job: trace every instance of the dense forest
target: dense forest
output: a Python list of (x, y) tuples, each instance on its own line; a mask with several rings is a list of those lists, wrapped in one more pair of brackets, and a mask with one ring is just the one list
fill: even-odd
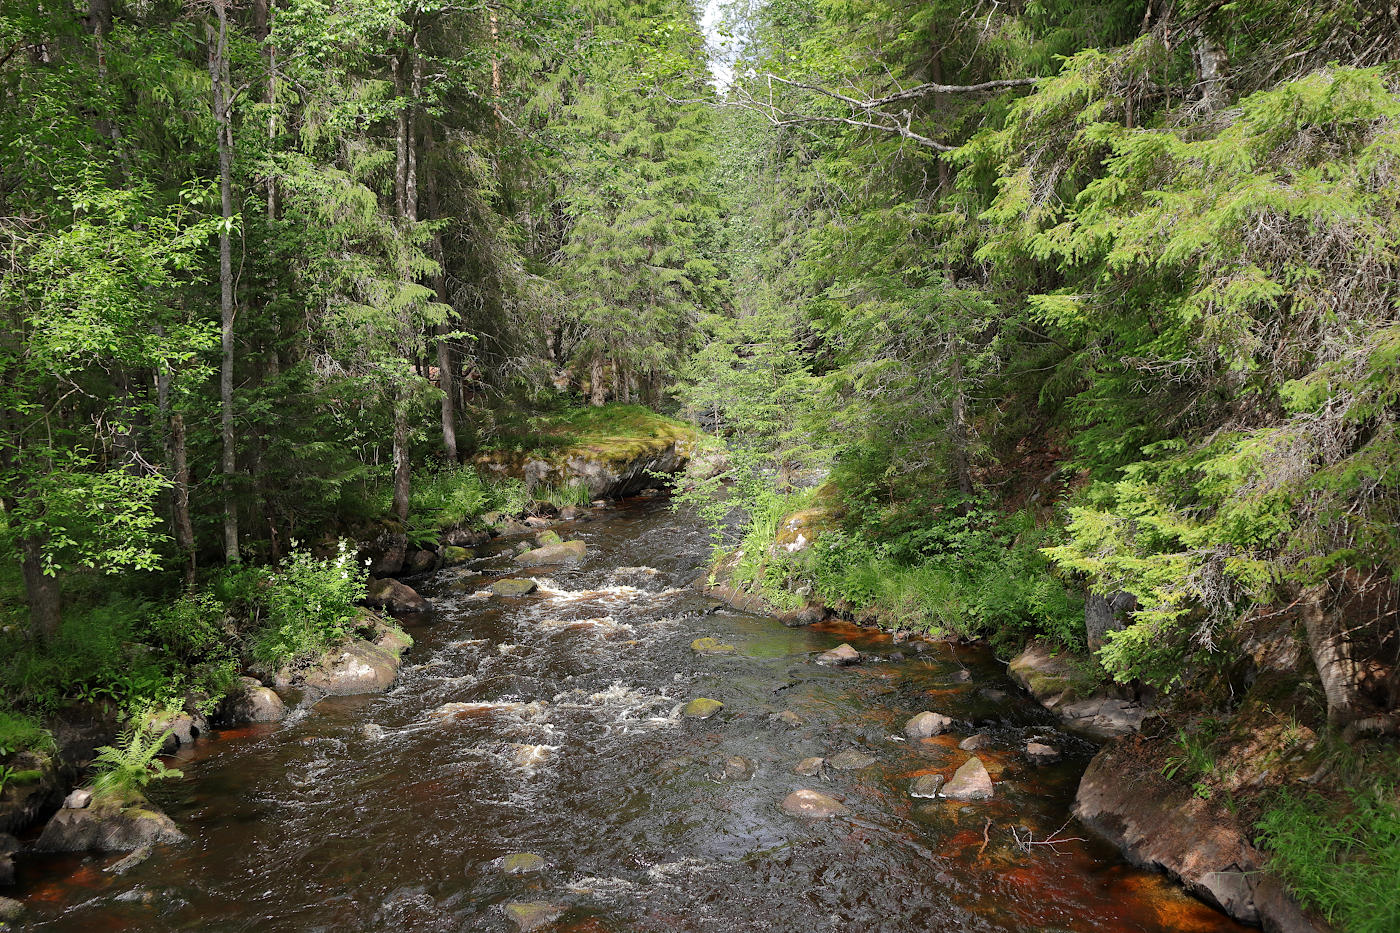
[[(357, 628), (368, 583), (462, 530), (590, 502), (587, 488), (487, 466), (541, 457), (573, 435), (684, 430), (724, 469), (689, 480), (675, 500), (714, 527), (714, 584), (753, 594), (778, 613), (813, 604), (887, 629), (986, 642), (1007, 656), (1036, 641), (1075, 657), (1089, 682), (1163, 703), (1165, 774), (1240, 813), (1303, 904), (1342, 930), (1395, 929), (1400, 838), (1400, 229), (1400, 8), (1388, 0), (930, 0), (741, 0), (700, 9), (679, 0), (496, 3), (383, 0), (7, 0), (0, 15), (0, 532), (8, 559), (0, 573), (0, 756), (53, 747), (52, 722), (83, 705), (138, 724), (196, 701), (211, 709), (245, 674), (306, 661)], [(1306, 669), (1268, 707), (1290, 730), (1273, 751), (1310, 777), (1303, 790), (1232, 770), (1265, 634), (1281, 627), (1297, 636)], [(151, 743), (133, 726), (128, 759)]]

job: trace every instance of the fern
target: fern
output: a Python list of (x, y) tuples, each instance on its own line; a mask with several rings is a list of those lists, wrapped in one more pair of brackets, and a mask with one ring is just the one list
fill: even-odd
[(154, 780), (183, 778), (183, 772), (168, 767), (158, 758), (166, 740), (173, 734), (171, 730), (157, 732), (148, 725), (143, 716), (137, 716), (119, 733), (119, 746), (103, 746), (98, 749), (94, 764), (93, 794), (96, 798), (110, 800), (126, 800), (138, 793)]

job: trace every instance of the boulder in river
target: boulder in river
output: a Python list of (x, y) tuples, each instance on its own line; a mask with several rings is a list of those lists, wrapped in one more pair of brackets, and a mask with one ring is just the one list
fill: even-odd
[(817, 663), (832, 666), (846, 666), (859, 663), (861, 659), (859, 652), (848, 644), (843, 644), (823, 653), (817, 659)]
[(730, 655), (734, 654), (737, 650), (734, 646), (722, 643), (713, 637), (707, 636), (692, 640), (691, 649), (698, 654), (705, 656)]
[(958, 800), (979, 800), (988, 799), (993, 796), (993, 786), (989, 773), (981, 760), (974, 755), (955, 771), (952, 777), (942, 789), (943, 796)]
[(917, 798), (936, 798), (945, 782), (944, 776), (940, 774), (926, 774), (916, 778), (910, 787), (910, 796)]
[(408, 574), (420, 574), (429, 572), (438, 566), (439, 556), (436, 551), (428, 549), (419, 549), (408, 552), (405, 561), (404, 572)]
[(923, 711), (908, 720), (904, 728), (905, 733), (908, 738), (916, 740), (941, 734), (950, 730), (954, 724), (954, 720), (947, 716), (930, 711)]
[(381, 609), (396, 613), (409, 613), (425, 611), (429, 608), (429, 603), (413, 589), (400, 581), (388, 578), (370, 579), (366, 591), (365, 604), (372, 608)]
[(466, 547), (454, 545), (446, 545), (442, 551), (443, 565), (449, 567), (458, 566), (467, 562), (472, 557), (471, 552)]
[(235, 687), (219, 706), (217, 714), (218, 721), (227, 725), (281, 721), (286, 715), (285, 705), (279, 695), (256, 678), (241, 677), (239, 686)]
[(681, 715), (686, 718), (702, 720), (708, 719), (720, 712), (725, 705), (721, 702), (713, 699), (701, 697), (693, 699), (682, 708)]
[(280, 690), (299, 686), (318, 698), (325, 696), (348, 696), (382, 692), (392, 685), (397, 676), (403, 652), (412, 644), (412, 639), (401, 630), (393, 626), (381, 624), (372, 635), (373, 640), (357, 637), (348, 638), (329, 650), (308, 668), (303, 670), (283, 669), (277, 672), (275, 682)]
[(520, 555), (519, 561), (524, 567), (568, 563), (583, 559), (586, 554), (586, 545), (581, 539), (534, 548)]
[(827, 819), (848, 815), (851, 811), (843, 803), (828, 795), (812, 789), (801, 789), (791, 792), (781, 803), (782, 810), (787, 814), (808, 819)]
[(820, 775), (826, 763), (826, 759), (820, 757), (814, 756), (802, 759), (794, 768), (793, 772), (801, 776), (814, 777)]
[(832, 757), (828, 763), (834, 770), (847, 771), (860, 770), (878, 763), (878, 759), (854, 749), (847, 749)]
[(1032, 741), (1027, 743), (1025, 750), (1027, 756), (1034, 764), (1048, 764), (1053, 763), (1059, 759), (1061, 753), (1056, 747), (1037, 741)]
[(499, 862), (501, 871), (508, 875), (531, 874), (542, 872), (547, 866), (546, 860), (538, 854), (529, 852), (507, 854)]
[(34, 846), (35, 851), (52, 852), (74, 852), (91, 851), (110, 852), (133, 851), (152, 844), (182, 842), (186, 838), (169, 817), (137, 794), (125, 803), (114, 800), (98, 800), (83, 809), (61, 808), (48, 822)]
[(539, 547), (547, 547), (549, 546), (563, 544), (563, 540), (557, 532), (552, 530), (545, 530), (538, 533), (535, 538), (536, 545)]
[(545, 902), (513, 902), (506, 905), (505, 910), (507, 916), (521, 933), (532, 933), (548, 926), (565, 913), (566, 907), (557, 903)]
[(511, 578), (497, 581), (491, 585), (491, 591), (494, 595), (504, 597), (520, 597), (535, 592), (538, 586), (534, 580), (522, 578)]

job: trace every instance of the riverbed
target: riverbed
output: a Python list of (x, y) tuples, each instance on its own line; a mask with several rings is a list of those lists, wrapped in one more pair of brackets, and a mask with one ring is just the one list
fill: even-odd
[[(497, 540), (472, 563), (413, 581), (435, 609), (405, 623), (416, 642), (398, 681), (388, 694), (324, 700), (279, 724), (227, 731), (176, 756), (187, 777), (155, 787), (151, 794), (191, 838), (120, 875), (106, 870), (121, 856), (27, 856), (16, 893), (29, 907), (28, 929), (63, 931), (510, 931), (525, 904), (563, 931), (1176, 931), (1243, 930), (1158, 875), (1132, 868), (1068, 817), (1075, 788), (1095, 746), (1059, 730), (1053, 717), (1014, 687), (1000, 661), (985, 647), (926, 642), (895, 644), (887, 634), (834, 623), (798, 628), (719, 606), (694, 587), (710, 552), (706, 531), (661, 500), (629, 500), (557, 529), (589, 544), (588, 558), (575, 567), (526, 572), (514, 566), (511, 540)], [(910, 787), (922, 774), (949, 774), (975, 753), (993, 777), (994, 797), (980, 802), (911, 797)], [(780, 801), (802, 787), (838, 798), (851, 813), (825, 822), (784, 814)], [(918, 741), (903, 736), (904, 722), (924, 709), (958, 719), (954, 732)], [(798, 761), (852, 750), (873, 761), (863, 767), (795, 775)], [(514, 599), (486, 596), (486, 586), (501, 577), (529, 575), (540, 583), (535, 594)], [(834, 668), (815, 663), (819, 654), (844, 642), (863, 653), (862, 664)], [(707, 720), (686, 719), (680, 708), (696, 696), (719, 700), (724, 709)], [(1058, 763), (1037, 766), (1023, 750), (1034, 739), (1061, 751)], [(735, 648), (733, 654), (699, 655), (690, 646), (701, 636)], [(986, 746), (970, 753), (957, 746), (972, 734), (986, 735)]]

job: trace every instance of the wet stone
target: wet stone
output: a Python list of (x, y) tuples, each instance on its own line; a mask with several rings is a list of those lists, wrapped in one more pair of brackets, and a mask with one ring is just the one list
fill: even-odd
[(0, 897), (0, 923), (6, 923), (18, 920), (25, 913), (25, 907), (20, 901), (6, 897)]
[(743, 756), (732, 756), (727, 759), (720, 775), (721, 780), (740, 781), (746, 781), (753, 777), (756, 770), (755, 762)]
[(734, 646), (722, 643), (712, 637), (706, 636), (694, 640), (691, 644), (691, 649), (698, 654), (705, 656), (732, 655), (737, 650)]
[(960, 669), (951, 676), (950, 680), (956, 683), (968, 683), (973, 680), (971, 672), (965, 669)]
[(1025, 752), (1029, 759), (1036, 764), (1050, 764), (1060, 759), (1060, 751), (1053, 746), (1032, 740), (1026, 745)]
[(63, 803), (63, 807), (69, 809), (82, 809), (88, 806), (92, 798), (92, 794), (90, 790), (83, 788), (78, 788), (68, 794)]
[(948, 731), (953, 727), (954, 721), (949, 717), (930, 711), (923, 711), (910, 719), (905, 726), (905, 734), (911, 739), (918, 739), (938, 735)]
[(990, 747), (993, 743), (991, 738), (986, 733), (977, 733), (961, 741), (958, 746), (960, 750), (969, 751), (974, 751)]
[(917, 798), (936, 798), (945, 782), (944, 776), (939, 774), (922, 775), (915, 779), (910, 788), (910, 796)]
[(513, 578), (497, 581), (491, 585), (491, 590), (494, 595), (504, 597), (521, 597), (534, 592), (538, 587), (534, 580)]
[(547, 866), (545, 859), (537, 854), (528, 852), (507, 854), (500, 861), (501, 872), (508, 875), (531, 874), (544, 871)]
[(835, 817), (848, 815), (851, 811), (841, 802), (830, 796), (811, 789), (801, 789), (791, 793), (780, 803), (784, 813), (808, 819), (829, 819)]
[(681, 713), (685, 718), (704, 720), (709, 719), (723, 709), (724, 704), (719, 701), (704, 697), (691, 700), (682, 708)]
[(850, 644), (843, 644), (820, 655), (817, 659), (818, 663), (831, 666), (846, 666), (859, 663), (861, 656)]
[(819, 775), (822, 771), (826, 763), (825, 759), (817, 756), (801, 759), (793, 769), (794, 773), (803, 776), (813, 777)]
[(845, 771), (860, 770), (878, 763), (876, 758), (853, 749), (848, 749), (832, 757), (829, 762), (830, 766), (837, 770)]
[(506, 906), (505, 911), (507, 916), (521, 933), (529, 933), (546, 928), (561, 916), (566, 909), (563, 905), (547, 902), (512, 902)]
[(983, 800), (993, 797), (993, 785), (986, 768), (980, 759), (974, 756), (957, 769), (942, 791), (944, 796), (959, 800)]

